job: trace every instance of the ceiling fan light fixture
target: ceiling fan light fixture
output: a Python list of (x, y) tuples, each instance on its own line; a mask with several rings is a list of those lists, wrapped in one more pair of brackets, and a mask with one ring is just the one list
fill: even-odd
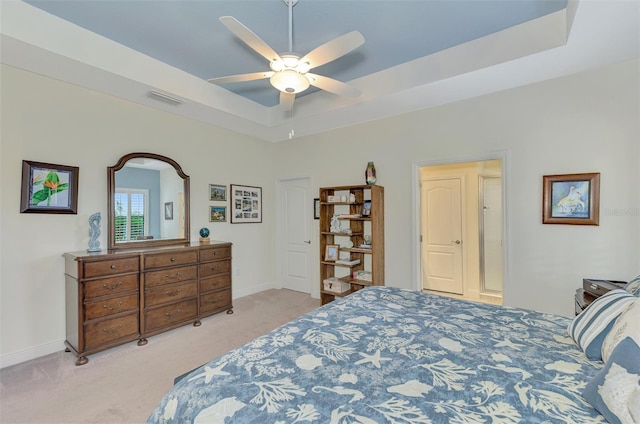
[(296, 70), (301, 73), (304, 74), (310, 70), (311, 69), (311, 65), (309, 62), (305, 61), (306, 62), (299, 62), (296, 67)]
[(310, 84), (309, 80), (303, 75), (296, 71), (289, 69), (283, 71), (277, 72), (270, 78), (270, 82), (274, 87), (282, 92), (289, 93), (299, 93), (309, 88)]

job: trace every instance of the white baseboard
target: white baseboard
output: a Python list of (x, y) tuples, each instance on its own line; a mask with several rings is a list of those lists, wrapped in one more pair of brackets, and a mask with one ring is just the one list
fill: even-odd
[(278, 289), (282, 287), (278, 287), (272, 283), (262, 283), (264, 284), (254, 285), (248, 288), (240, 290), (234, 287), (232, 291), (232, 298), (235, 299), (243, 297), (261, 292), (266, 290), (273, 289)]
[(0, 368), (4, 368), (34, 359), (43, 356), (58, 352), (65, 349), (64, 340), (59, 340), (25, 349), (20, 351), (4, 354), (0, 356)]

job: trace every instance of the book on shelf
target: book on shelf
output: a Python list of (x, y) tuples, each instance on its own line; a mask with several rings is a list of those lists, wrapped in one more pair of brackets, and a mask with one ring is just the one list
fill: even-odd
[(362, 245), (357, 246), (357, 248), (362, 249), (370, 249), (372, 248), (370, 244), (369, 245), (365, 244), (360, 244)]
[(339, 214), (338, 217), (340, 219), (356, 218), (360, 218), (363, 216), (360, 214)]
[(352, 259), (354, 260), (348, 259), (340, 259), (335, 261), (336, 264), (347, 265), (356, 265), (360, 263), (360, 259)]
[(372, 274), (370, 271), (358, 270), (359, 271), (354, 271), (352, 274), (353, 279), (366, 281), (371, 282), (372, 280)]

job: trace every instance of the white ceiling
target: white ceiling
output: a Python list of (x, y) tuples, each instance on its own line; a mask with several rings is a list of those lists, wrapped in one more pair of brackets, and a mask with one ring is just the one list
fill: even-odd
[[(242, 1), (238, 0), (166, 1), (1, 1), (2, 62), (17, 67), (269, 141), (287, 140), (293, 127), (297, 137), (416, 110), (573, 73), (619, 61), (640, 57), (640, 2), (636, 0), (561, 0), (470, 0), (354, 1), (300, 0), (293, 8), (293, 45), (296, 52), (304, 54), (323, 43), (355, 29), (362, 33), (366, 44), (342, 58), (313, 70), (360, 88), (363, 94), (354, 100), (319, 91), (297, 96), (292, 115), (277, 108), (278, 93), (266, 80), (217, 86), (207, 83), (206, 78), (267, 70), (269, 63), (235, 37), (217, 19), (228, 14), (242, 22), (278, 52), (288, 51), (288, 9), (282, 0)], [(148, 97), (149, 90), (165, 94), (184, 102), (175, 106)]]

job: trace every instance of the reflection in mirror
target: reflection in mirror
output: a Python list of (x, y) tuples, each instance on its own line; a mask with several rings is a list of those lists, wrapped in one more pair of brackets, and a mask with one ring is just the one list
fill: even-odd
[(134, 153), (125, 156), (115, 165), (109, 169), (109, 249), (115, 249), (145, 246), (189, 244), (189, 177), (183, 173), (179, 165), (170, 158), (148, 153)]

